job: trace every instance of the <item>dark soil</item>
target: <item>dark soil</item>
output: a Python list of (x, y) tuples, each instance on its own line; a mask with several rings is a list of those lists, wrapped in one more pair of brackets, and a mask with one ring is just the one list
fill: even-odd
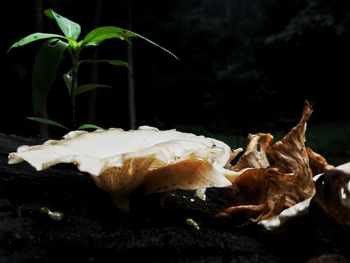
[[(91, 178), (87, 175), (76, 171), (74, 166), (60, 165), (38, 173), (26, 163), (11, 165), (7, 165), (7, 154), (23, 144), (37, 144), (40, 140), (0, 134), (0, 263), (30, 262), (115, 262), (255, 262), (349, 262), (349, 236), (332, 237), (332, 229), (340, 230), (335, 225), (325, 224), (319, 216), (308, 215), (291, 222), (276, 232), (268, 232), (254, 225), (240, 225), (239, 221), (231, 222), (213, 218), (212, 213), (228, 205), (234, 196), (228, 189), (208, 189), (206, 202), (196, 199), (191, 191), (177, 191), (145, 197), (141, 194), (134, 194), (130, 214), (120, 214), (114, 206), (106, 193), (96, 188)], [(187, 218), (191, 218), (199, 224), (199, 230), (185, 223)], [(59, 212), (62, 217), (58, 219), (49, 214), (47, 209), (53, 212)]]

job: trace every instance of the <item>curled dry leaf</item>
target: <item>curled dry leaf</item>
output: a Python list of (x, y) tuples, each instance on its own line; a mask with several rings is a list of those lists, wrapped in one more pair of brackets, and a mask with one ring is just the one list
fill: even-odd
[(314, 176), (325, 172), (335, 168), (333, 165), (328, 164), (327, 160), (321, 155), (315, 152), (309, 147), (306, 148), (306, 149), (309, 160), (310, 167)]
[[(234, 183), (238, 186), (240, 191), (233, 205), (217, 215), (227, 217), (242, 212), (253, 221), (259, 221), (280, 214), (283, 210), (296, 204), (313, 196), (315, 192), (315, 187), (312, 178), (313, 174), (310, 168), (308, 155), (305, 145), (305, 139), (306, 123), (311, 115), (313, 110), (310, 104), (306, 102), (301, 119), (297, 125), (281, 140), (269, 146), (273, 136), (264, 137), (258, 136), (253, 138), (248, 146), (249, 151), (242, 156), (243, 160), (239, 160), (236, 166), (249, 168), (236, 179)], [(267, 159), (268, 163), (259, 161)], [(261, 139), (261, 144), (257, 143)]]
[(125, 131), (121, 129), (112, 128), (104, 131), (98, 130), (93, 132), (79, 131), (70, 132), (60, 140), (50, 140), (41, 145), (19, 147), (17, 151), (9, 154), (9, 163), (12, 164), (24, 161), (28, 162), (37, 170), (45, 169), (59, 163), (74, 163), (80, 171), (89, 173), (98, 187), (108, 192), (117, 206), (123, 211), (129, 211), (129, 196), (140, 187), (144, 187), (147, 193), (160, 192), (179, 189), (190, 190), (211, 187), (225, 187), (230, 186), (239, 173), (225, 168), (229, 161), (243, 149), (231, 151), (230, 147), (219, 140), (173, 130), (161, 131), (155, 128), (147, 126), (143, 126), (136, 130)]
[(259, 133), (257, 134), (248, 134), (248, 144), (244, 153), (240, 158), (235, 166), (232, 167), (232, 170), (237, 171), (241, 171), (247, 168), (265, 168), (269, 166), (269, 162), (266, 155), (266, 151), (270, 146), (270, 145), (274, 137), (270, 134)]
[(314, 196), (306, 199), (291, 207), (284, 210), (279, 214), (275, 216), (259, 221), (258, 224), (263, 226), (266, 229), (270, 231), (280, 227), (287, 221), (292, 218), (309, 213), (311, 218), (316, 218), (317, 222), (322, 224), (327, 222), (327, 217), (337, 223), (337, 227), (341, 226), (350, 227), (350, 162), (330, 169), (326, 169), (312, 178), (315, 182), (316, 192)]

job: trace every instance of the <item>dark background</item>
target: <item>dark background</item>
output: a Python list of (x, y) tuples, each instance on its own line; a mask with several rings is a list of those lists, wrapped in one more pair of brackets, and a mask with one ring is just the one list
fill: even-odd
[[(151, 125), (162, 129), (177, 128), (194, 131), (245, 137), (248, 132), (287, 132), (299, 120), (305, 99), (314, 104), (315, 111), (309, 124), (317, 129), (316, 144), (325, 155), (337, 147), (343, 161), (349, 157), (349, 99), (347, 93), (349, 89), (350, 33), (350, 0), (219, 0), (163, 0), (133, 1), (131, 12), (128, 0), (114, 1), (74, 1), (70, 0), (58, 1), (19, 0), (2, 2), (2, 36), (1, 47), (0, 132), (30, 136), (39, 136), (38, 124), (25, 118), (33, 115), (31, 97), (31, 68), (40, 43), (34, 43), (6, 52), (12, 43), (29, 34), (37, 31), (36, 18), (38, 14), (38, 6), (44, 9), (51, 8), (60, 14), (80, 24), (82, 28), (80, 39), (96, 26), (112, 25), (128, 28), (128, 16), (132, 14), (132, 30), (167, 48), (179, 57), (178, 61), (159, 49), (139, 39), (133, 41), (134, 74), (135, 80), (136, 125)], [(130, 128), (128, 104), (128, 76), (127, 69), (101, 64), (98, 68), (98, 83), (113, 85), (114, 89), (97, 89), (96, 115), (92, 122), (105, 128), (112, 127)], [(70, 120), (70, 102), (61, 76), (70, 66), (64, 62), (48, 100), (49, 118), (65, 124)], [(94, 49), (98, 50), (98, 58), (126, 59), (127, 43), (116, 40), (108, 40), (98, 47), (83, 51), (82, 58), (91, 58)], [(86, 93), (77, 98), (78, 110), (78, 124), (89, 122), (89, 106), (90, 94)], [(43, 32), (61, 33), (53, 21), (44, 16), (42, 26)], [(80, 83), (91, 83), (91, 67), (81, 68)], [(50, 127), (50, 137), (62, 136), (65, 131)], [(322, 140), (331, 134), (336, 140)]]

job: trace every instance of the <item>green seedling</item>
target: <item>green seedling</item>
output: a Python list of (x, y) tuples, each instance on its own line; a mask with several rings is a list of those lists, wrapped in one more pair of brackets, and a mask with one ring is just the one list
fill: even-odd
[[(118, 39), (130, 43), (132, 38), (139, 38), (161, 49), (177, 59), (175, 55), (161, 46), (141, 35), (123, 28), (112, 26), (97, 27), (88, 33), (82, 40), (78, 40), (81, 30), (80, 25), (58, 14), (51, 9), (48, 9), (43, 12), (47, 17), (54, 20), (63, 33), (63, 35), (57, 34), (36, 32), (25, 37), (14, 43), (9, 49), (9, 51), (14, 48), (23, 46), (32, 42), (41, 40), (45, 40), (38, 52), (33, 66), (32, 79), (32, 98), (34, 115), (36, 115), (47, 100), (48, 95), (55, 80), (58, 69), (63, 59), (63, 55), (66, 50), (69, 53), (72, 67), (62, 76), (70, 98), (72, 110), (72, 121), (73, 129), (96, 129), (101, 128), (93, 124), (85, 124), (81, 125), (77, 128), (76, 119), (76, 97), (85, 92), (98, 88), (111, 88), (111, 86), (97, 83), (93, 83), (78, 85), (78, 78), (79, 66), (83, 63), (106, 63), (116, 66), (128, 67), (128, 63), (123, 60), (106, 59), (100, 60), (93, 59), (81, 60), (80, 55), (84, 48), (98, 46), (106, 40), (111, 39)], [(55, 121), (38, 117), (28, 117), (28, 119), (49, 125), (55, 126), (69, 130), (67, 127)]]

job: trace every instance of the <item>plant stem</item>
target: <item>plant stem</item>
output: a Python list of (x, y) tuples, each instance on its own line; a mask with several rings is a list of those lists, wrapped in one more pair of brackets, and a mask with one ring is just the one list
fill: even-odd
[(72, 50), (70, 53), (71, 55), (73, 67), (72, 70), (72, 81), (71, 96), (72, 116), (72, 125), (74, 130), (75, 130), (77, 126), (76, 113), (76, 108), (75, 91), (78, 85), (78, 76), (79, 56), (79, 51), (77, 50)]
[(76, 104), (75, 97), (74, 93), (77, 87), (77, 81), (78, 67), (76, 66), (73, 67), (72, 78), (72, 92), (71, 97), (72, 115), (72, 121), (73, 129), (76, 129), (77, 125), (76, 118)]

